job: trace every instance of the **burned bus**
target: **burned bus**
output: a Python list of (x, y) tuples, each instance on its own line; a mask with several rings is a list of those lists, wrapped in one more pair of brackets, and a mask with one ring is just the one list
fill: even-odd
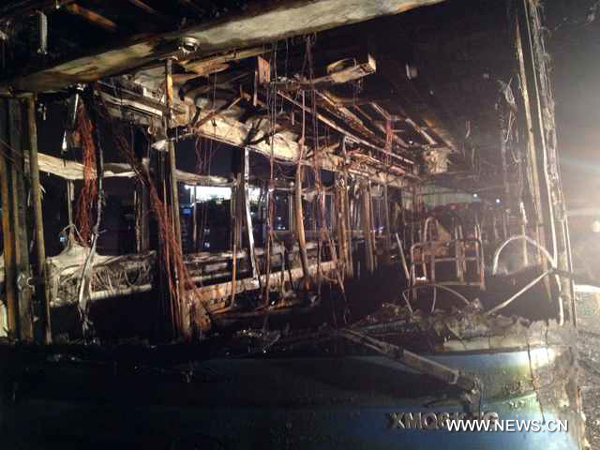
[(0, 186), (2, 229), (0, 328), (0, 429), (3, 448), (293, 449), (475, 448), (586, 449), (575, 345), (577, 333), (572, 261), (558, 159), (552, 80), (544, 33), (542, 1), (534, 0), (371, 0), (193, 1), (124, 0), (120, 2), (27, 0), (5, 2), (0, 7)]

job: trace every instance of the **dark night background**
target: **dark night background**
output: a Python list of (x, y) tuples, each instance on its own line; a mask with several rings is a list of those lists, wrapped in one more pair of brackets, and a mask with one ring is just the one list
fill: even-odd
[(600, 2), (587, 0), (548, 0), (545, 7), (548, 31), (547, 40), (554, 68), (556, 114), (562, 175), (569, 208), (600, 208), (600, 200), (597, 195), (600, 185), (600, 154), (598, 150), (600, 139), (600, 62), (598, 56), (600, 48)]
[(545, 4), (547, 35), (547, 48), (550, 53), (554, 74), (558, 147), (564, 189), (570, 217), (569, 222), (574, 264), (576, 270), (584, 273), (592, 281), (600, 278), (596, 255), (600, 254), (600, 237), (598, 225), (600, 220), (600, 153), (600, 61), (598, 57), (600, 46), (600, 0), (547, 0)]

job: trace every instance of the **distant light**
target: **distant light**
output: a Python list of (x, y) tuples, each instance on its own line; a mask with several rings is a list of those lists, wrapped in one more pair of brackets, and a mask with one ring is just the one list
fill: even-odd
[(502, 201), (498, 198), (495, 200), (496, 204), (500, 204), (501, 202)]
[(231, 200), (231, 188), (227, 187), (213, 186), (202, 186), (186, 185), (185, 188), (190, 190), (195, 189), (195, 195), (197, 203), (206, 202), (215, 200), (218, 204), (224, 200)]
[(597, 220), (593, 222), (591, 228), (592, 228), (592, 232), (596, 233), (600, 233), (600, 221)]
[(473, 193), (473, 197), (476, 198), (480, 197), (479, 196), (477, 193)]

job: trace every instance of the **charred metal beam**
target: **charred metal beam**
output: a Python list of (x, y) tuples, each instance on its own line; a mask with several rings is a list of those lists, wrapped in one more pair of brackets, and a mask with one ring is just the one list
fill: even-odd
[(296, 170), (294, 198), (295, 212), (294, 216), (296, 220), (295, 223), (295, 230), (297, 235), (300, 252), (302, 268), (304, 277), (305, 285), (309, 283), (310, 281), (308, 258), (306, 247), (306, 238), (304, 222), (304, 218), (302, 200), (303, 168), (302, 164), (298, 164)]
[[(320, 121), (339, 133), (353, 141), (373, 150), (380, 152), (385, 152), (384, 148), (372, 143), (365, 139), (361, 138), (341, 127), (331, 120), (317, 112), (315, 117)], [(280, 96), (294, 105), (311, 114), (314, 112), (311, 108), (301, 104), (288, 95), (288, 94), (281, 91), (276, 91)], [(406, 158), (404, 158), (398, 155), (393, 155), (394, 159), (399, 160), (407, 164), (414, 164), (414, 162)]]
[(0, 98), (0, 193), (2, 201), (2, 214), (3, 248), (5, 279), (5, 298), (7, 306), (7, 321), (9, 335), (18, 336), (17, 305), (16, 264), (14, 247), (15, 237), (15, 232), (11, 218), (13, 217), (13, 202), (11, 201), (12, 189), (12, 180), (10, 168), (12, 161), (10, 148), (8, 144), (9, 139), (8, 126), (8, 101)]
[[(542, 242), (558, 263), (558, 269), (564, 272), (572, 272), (572, 266), (566, 212), (564, 208), (564, 199), (558, 164), (556, 128), (553, 93), (550, 83), (539, 2), (531, 0), (522, 0), (517, 3), (514, 28), (517, 56), (521, 78), (521, 90), (525, 113), (525, 132), (527, 136), (527, 149), (529, 172), (531, 177), (539, 237), (538, 242)], [(572, 279), (561, 277), (561, 296), (558, 301), (558, 310), (559, 322), (563, 319), (562, 303), (563, 299), (570, 305), (569, 313), (574, 322), (576, 317), (574, 301), (574, 287)]]
[[(247, 145), (247, 139), (251, 126), (230, 118), (217, 115), (210, 121), (195, 129), (193, 134), (240, 147), (248, 146), (251, 150), (266, 156), (270, 158), (272, 150), (277, 160), (292, 162), (298, 162), (300, 147), (299, 143), (278, 134), (271, 138), (275, 141), (273, 147), (264, 141), (259, 142), (255, 144)], [(360, 163), (357, 157), (355, 161), (348, 157), (348, 163), (353, 162), (348, 170), (351, 174), (382, 181), (388, 171), (391, 177), (390, 184), (401, 188), (402, 184), (400, 177), (404, 175), (404, 170), (400, 168), (383, 168), (377, 166), (378, 160)], [(341, 156), (329, 153), (323, 154), (323, 169), (331, 171), (338, 171), (346, 164)]]
[(235, 50), (223, 53), (223, 54), (193, 60), (182, 63), (186, 70), (194, 72), (200, 75), (207, 75), (221, 68), (226, 67), (227, 63), (244, 59), (261, 55), (269, 51), (268, 46), (260, 46), (258, 47), (252, 47), (240, 50)]
[[(179, 198), (177, 180), (176, 174), (177, 170), (176, 163), (176, 151), (174, 143), (172, 139), (167, 139), (167, 145), (169, 157), (169, 170), (171, 205), (171, 210), (173, 225), (173, 229), (177, 243), (181, 246), (181, 227), (179, 205)], [(165, 63), (166, 102), (168, 112), (166, 116), (166, 125), (167, 129), (171, 129), (172, 111), (174, 100), (172, 69), (173, 60), (169, 57)]]
[(365, 258), (367, 270), (370, 273), (374, 273), (376, 266), (375, 249), (373, 236), (371, 194), (368, 184), (366, 183), (362, 185), (361, 204), (361, 222), (363, 230), (365, 246)]
[[(417, 7), (439, 3), (444, 0), (391, 0), (384, 2), (377, 0), (368, 0), (349, 6), (346, 0), (288, 0), (280, 2), (270, 2), (251, 8), (236, 16), (172, 32), (134, 39), (107, 50), (96, 51), (83, 56), (72, 58), (51, 67), (46, 67), (36, 72), (25, 74), (4, 83), (0, 89), (9, 92), (9, 86), (16, 90), (27, 91), (56, 91), (67, 87), (72, 84), (88, 82), (136, 68), (162, 57), (180, 52), (177, 42), (183, 37), (195, 38), (200, 44), (199, 49), (193, 56), (197, 57), (228, 50), (265, 44), (290, 37), (319, 31), (372, 19), (379, 16), (398, 14)], [(162, 43), (174, 43), (171, 47), (158, 44)]]
[[(366, 62), (335, 70), (335, 68), (327, 75), (310, 80), (306, 79), (296, 80), (288, 80), (274, 83), (276, 88), (285, 91), (289, 91), (308, 90), (314, 88), (321, 88), (337, 84), (342, 84), (359, 79), (372, 74), (376, 72), (376, 64), (375, 60), (371, 55), (367, 55)], [(335, 67), (330, 65), (329, 67)]]
[(391, 232), (391, 223), (389, 210), (389, 206), (388, 187), (387, 183), (383, 183), (384, 203), (385, 238), (385, 255), (387, 264), (391, 264), (391, 249), (392, 245)]
[[(34, 228), (36, 248), (36, 256), (35, 275), (44, 281), (46, 278), (46, 259), (44, 233), (42, 207), (42, 196), (39, 172), (37, 124), (35, 107), (36, 107), (35, 99), (30, 97), (27, 104), (29, 140), (29, 163), (31, 187), (31, 195), (34, 219)], [(52, 340), (51, 323), (51, 316), (50, 305), (47, 291), (47, 287), (44, 282), (42, 285), (37, 285), (35, 289), (36, 299), (39, 305), (43, 306), (43, 340), (46, 344), (50, 344)]]
[(8, 189), (2, 193), (7, 196), (10, 203), (9, 213), (9, 233), (12, 237), (9, 247), (13, 257), (8, 262), (5, 258), (5, 263), (13, 264), (12, 279), (6, 279), (7, 284), (12, 282), (14, 295), (16, 305), (12, 305), (14, 309), (11, 314), (16, 314), (17, 334), (18, 338), (25, 341), (34, 341), (34, 323), (32, 297), (28, 281), (31, 277), (29, 255), (29, 244), (27, 220), (27, 195), (25, 183), (25, 163), (23, 151), (23, 118), (22, 101), (11, 98), (8, 102), (8, 132), (10, 145), (4, 147), (9, 156), (4, 162), (8, 162), (6, 169), (6, 178), (10, 179)]
[(252, 277), (258, 277), (258, 269), (256, 263), (255, 246), (250, 202), (249, 189), (250, 165), (249, 157), (250, 157), (248, 148), (243, 148), (241, 158), (242, 158), (241, 177), (241, 187), (243, 195), (243, 201), (244, 221), (246, 225), (246, 230), (249, 248), (249, 253), (250, 265), (252, 269)]
[[(382, 107), (374, 102), (369, 103), (372, 108), (386, 120), (392, 121), (394, 119), (391, 114)], [(408, 144), (401, 138), (394, 133), (391, 139), (399, 145), (404, 148), (408, 148)], [(373, 121), (374, 126), (376, 126), (379, 130), (385, 134), (387, 134), (386, 128), (376, 121)], [(355, 107), (358, 109), (358, 106)]]

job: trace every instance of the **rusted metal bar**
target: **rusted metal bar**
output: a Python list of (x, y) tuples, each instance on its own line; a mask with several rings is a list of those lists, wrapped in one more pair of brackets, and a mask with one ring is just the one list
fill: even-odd
[[(370, 106), (379, 114), (386, 120), (393, 120), (392, 115), (377, 103), (375, 102), (370, 102)], [(408, 143), (406, 142), (400, 137), (395, 134), (393, 134), (392, 138), (394, 142), (405, 148), (409, 147)], [(382, 133), (387, 134), (387, 131), (385, 127), (377, 122), (378, 121), (373, 121), (374, 126), (376, 126)], [(360, 108), (356, 107), (358, 109)]]
[(65, 10), (74, 15), (81, 17), (87, 21), (109, 32), (113, 33), (117, 31), (118, 27), (115, 22), (100, 14), (87, 8), (81, 6), (75, 3), (72, 3), (65, 6)]
[[(42, 206), (40, 178), (39, 174), (38, 151), (37, 125), (35, 111), (35, 100), (32, 95), (28, 100), (27, 108), (29, 127), (29, 161), (32, 203), (34, 218), (34, 230), (35, 234), (37, 263), (35, 267), (35, 275), (44, 281), (46, 278), (46, 261)], [(44, 343), (49, 344), (52, 342), (51, 312), (46, 283), (40, 286), (36, 286), (36, 293), (37, 301), (44, 306), (43, 335)]]
[(346, 276), (348, 273), (348, 267), (349, 263), (348, 258), (348, 245), (345, 212), (345, 203), (344, 198), (345, 182), (340, 174), (336, 174), (336, 189), (335, 191), (336, 195), (335, 199), (336, 207), (336, 226), (339, 249), (339, 258), (344, 267)]
[(384, 142), (384, 138), (375, 134), (371, 129), (367, 128), (363, 121), (348, 109), (343, 106), (336, 105), (330, 94), (326, 89), (322, 91), (315, 91), (317, 97), (321, 99), (320, 105), (327, 111), (345, 123), (355, 131), (370, 139), (372, 139), (381, 144)]
[[(316, 113), (315, 116), (318, 120), (344, 136), (359, 144), (379, 152), (384, 152), (386, 151), (376, 145), (349, 132), (345, 129), (339, 126), (333, 121), (327, 118), (320, 113)], [(302, 104), (294, 99), (286, 93), (281, 91), (276, 91), (280, 96), (292, 104), (311, 114), (314, 113), (313, 109)], [(409, 160), (396, 155), (392, 155), (397, 159), (399, 159), (408, 164), (413, 163)], [(404, 170), (403, 168), (398, 167), (399, 169)]]

